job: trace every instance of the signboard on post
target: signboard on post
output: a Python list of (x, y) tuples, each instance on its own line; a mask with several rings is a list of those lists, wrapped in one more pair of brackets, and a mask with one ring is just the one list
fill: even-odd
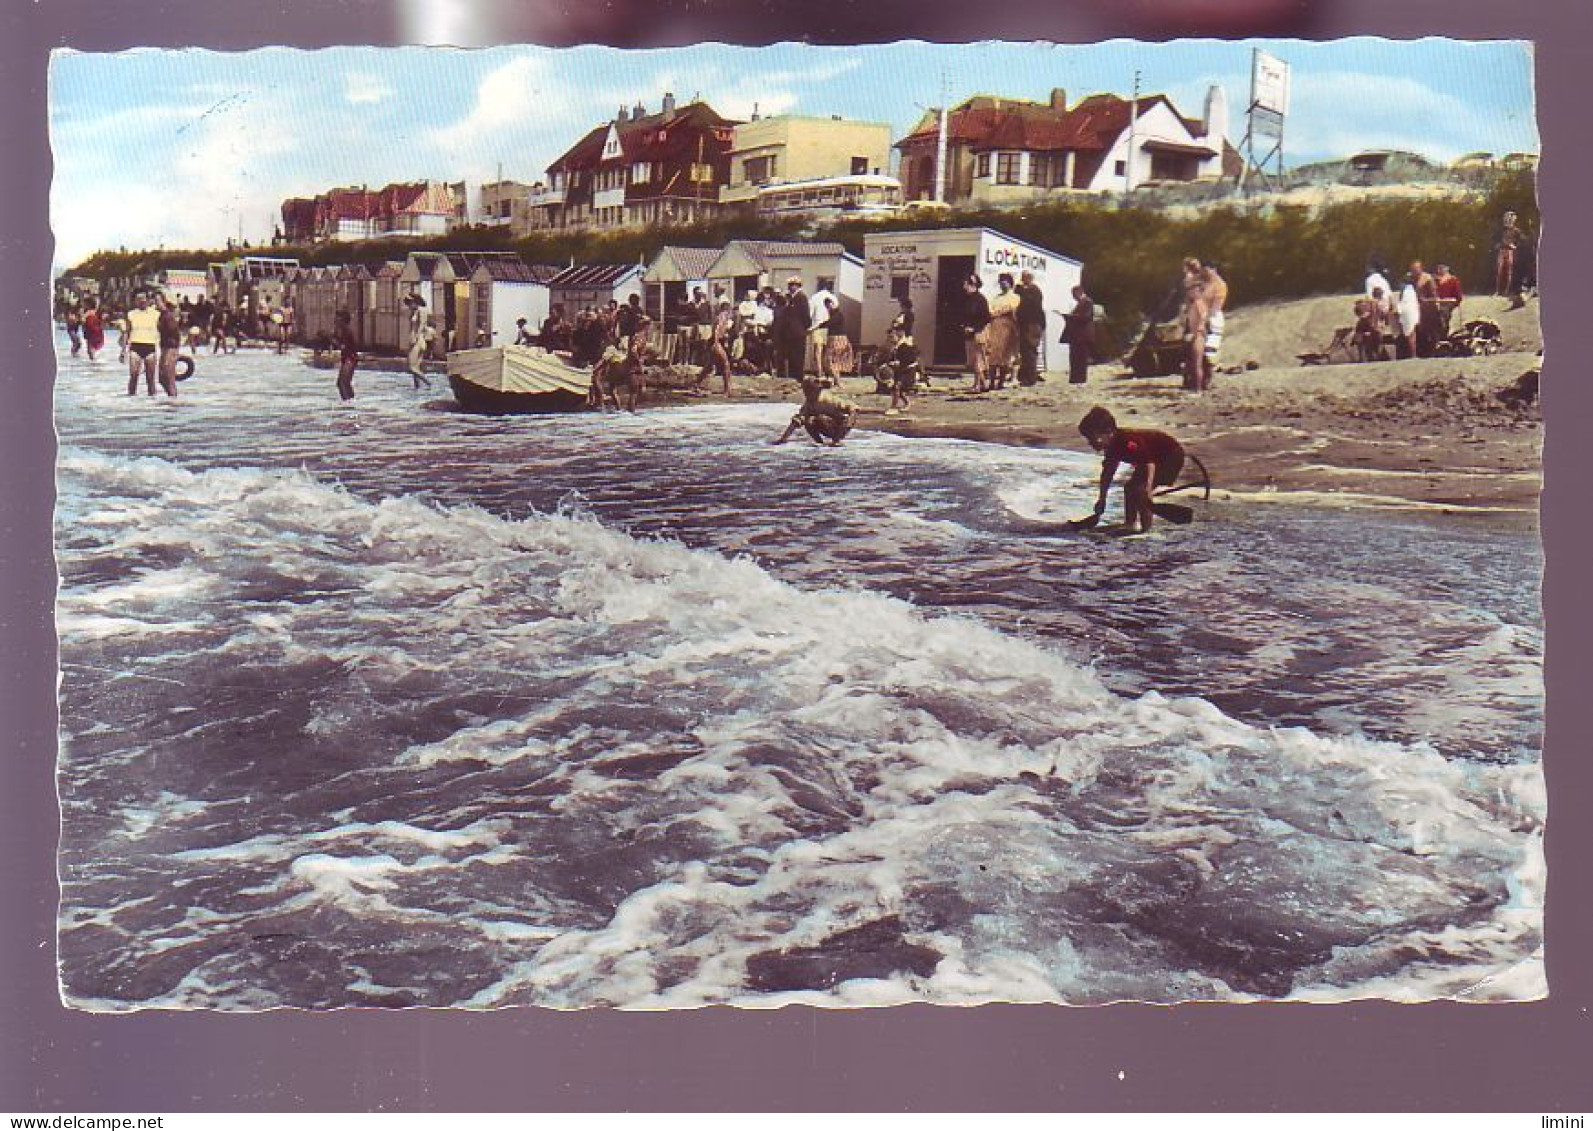
[(1288, 112), (1290, 71), (1288, 64), (1266, 52), (1256, 49), (1253, 53), (1251, 102), (1253, 108), (1272, 112), (1280, 117), (1286, 116)]
[[(1245, 163), (1238, 182), (1242, 191), (1252, 173), (1265, 185), (1270, 186), (1272, 178), (1268, 171), (1269, 164), (1275, 164), (1275, 175), (1281, 178), (1283, 167), (1284, 124), (1287, 116), (1290, 93), (1290, 67), (1286, 62), (1265, 51), (1254, 49), (1252, 55), (1252, 75), (1250, 103), (1247, 114), (1247, 129), (1239, 151)], [(1263, 153), (1259, 141), (1270, 143)]]

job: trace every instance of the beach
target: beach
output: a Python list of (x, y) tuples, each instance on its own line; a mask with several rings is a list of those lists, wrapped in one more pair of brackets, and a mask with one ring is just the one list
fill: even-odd
[[(1469, 298), (1464, 315), (1499, 322), (1504, 350), (1491, 356), (1302, 366), (1298, 354), (1323, 350), (1339, 325), (1347, 325), (1353, 296), (1329, 296), (1232, 310), (1221, 365), (1258, 368), (1219, 374), (1210, 392), (1185, 393), (1179, 377), (1134, 378), (1117, 362), (1097, 363), (1084, 386), (1069, 385), (1063, 372), (1050, 371), (1041, 385), (976, 396), (967, 393), (968, 378), (937, 378), (906, 415), (887, 417), (888, 396), (872, 394), (873, 379), (847, 378), (842, 390), (860, 405), (858, 427), (906, 436), (947, 438), (1088, 452), (1076, 423), (1093, 404), (1107, 407), (1124, 426), (1168, 430), (1199, 456), (1211, 472), (1216, 500), (1521, 515), (1535, 515), (1541, 486), (1542, 415), (1539, 401), (1517, 395), (1521, 375), (1539, 367), (1542, 338), (1535, 301), (1513, 311), (1502, 297)], [(770, 378), (740, 380), (737, 387), (758, 398), (791, 396)]]

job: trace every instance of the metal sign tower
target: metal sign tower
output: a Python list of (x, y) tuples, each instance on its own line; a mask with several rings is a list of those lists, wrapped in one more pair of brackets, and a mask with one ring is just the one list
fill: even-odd
[(1257, 178), (1264, 188), (1272, 189), (1281, 180), (1284, 168), (1284, 128), (1288, 110), (1290, 86), (1290, 65), (1259, 48), (1253, 49), (1251, 91), (1247, 113), (1246, 131), (1239, 148), (1243, 164), (1239, 178), (1239, 189), (1244, 189), (1251, 175)]

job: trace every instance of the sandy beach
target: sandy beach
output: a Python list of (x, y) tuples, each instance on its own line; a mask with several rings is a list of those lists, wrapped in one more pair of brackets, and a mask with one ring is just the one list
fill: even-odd
[[(1213, 476), (1213, 499), (1525, 515), (1536, 513), (1541, 485), (1542, 416), (1539, 401), (1515, 395), (1523, 374), (1538, 367), (1542, 338), (1536, 300), (1516, 311), (1494, 296), (1467, 299), (1464, 314), (1500, 323), (1504, 349), (1495, 356), (1302, 366), (1298, 354), (1324, 349), (1338, 326), (1350, 324), (1351, 295), (1248, 306), (1230, 313), (1222, 366), (1257, 367), (1220, 376), (1204, 395), (1183, 392), (1180, 377), (1134, 379), (1115, 361), (1093, 366), (1087, 385), (1069, 385), (1063, 373), (1051, 372), (1041, 385), (976, 396), (966, 393), (970, 379), (937, 378), (902, 416), (886, 417), (888, 397), (872, 393), (873, 379), (848, 378), (843, 392), (862, 407), (859, 427), (910, 436), (949, 437), (1022, 446), (1086, 450), (1076, 422), (1093, 405), (1105, 405), (1125, 426), (1167, 429), (1201, 457)], [(737, 380), (742, 392), (788, 400), (791, 392), (770, 378)]]

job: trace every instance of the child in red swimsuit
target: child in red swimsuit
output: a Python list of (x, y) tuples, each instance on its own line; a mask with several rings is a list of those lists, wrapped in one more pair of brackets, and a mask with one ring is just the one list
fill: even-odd
[(1153, 497), (1155, 488), (1172, 486), (1181, 472), (1185, 458), (1184, 449), (1176, 439), (1161, 431), (1120, 429), (1112, 415), (1104, 408), (1094, 407), (1081, 420), (1079, 430), (1092, 448), (1103, 453), (1103, 463), (1094, 513), (1098, 516), (1104, 512), (1108, 492), (1120, 464), (1128, 463), (1134, 470), (1123, 488), (1126, 514), (1125, 533), (1135, 534), (1149, 532), (1153, 522)]

